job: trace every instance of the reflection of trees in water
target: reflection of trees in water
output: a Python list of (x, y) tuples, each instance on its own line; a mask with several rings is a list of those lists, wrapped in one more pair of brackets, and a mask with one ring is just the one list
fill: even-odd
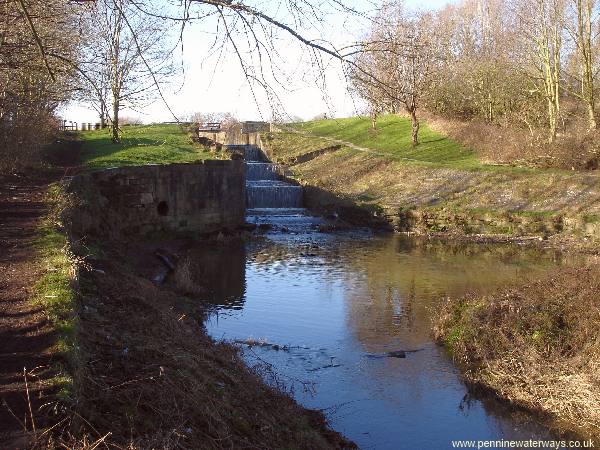
[(462, 296), (468, 292), (489, 292), (499, 286), (513, 282), (539, 272), (553, 263), (556, 258), (555, 253), (504, 245), (447, 244), (438, 240), (408, 238), (397, 236), (380, 245), (350, 249), (343, 260), (354, 269), (352, 273), (347, 273), (347, 320), (357, 339), (367, 352), (382, 351), (382, 347), (400, 341), (405, 348), (419, 347), (430, 341), (431, 316), (439, 303), (446, 297)]
[(190, 249), (185, 256), (183, 256), (177, 265), (187, 272), (183, 276), (189, 281), (190, 285), (196, 286), (201, 294), (202, 299), (215, 303), (226, 305), (232, 308), (238, 309), (242, 307), (245, 300), (245, 275), (246, 253), (244, 243), (240, 241), (204, 244), (200, 247)]
[(350, 259), (360, 272), (359, 276), (352, 275), (356, 280), (348, 291), (346, 299), (348, 325), (366, 352), (382, 352), (385, 346), (400, 339), (407, 348), (423, 343), (420, 330), (428, 315), (424, 307), (424, 302), (418, 303), (422, 289), (418, 286), (416, 273), (420, 271), (419, 260), (413, 260), (411, 265), (404, 265), (397, 261), (394, 251), (388, 247), (372, 252), (366, 252), (360, 257)]
[(311, 268), (319, 267), (318, 272), (325, 282), (329, 279), (333, 282), (342, 279), (345, 285), (347, 322), (366, 352), (380, 352), (383, 346), (397, 344), (409, 349), (421, 347), (430, 340), (431, 316), (438, 304), (447, 296), (461, 296), (470, 291), (487, 292), (496, 287), (538, 272), (545, 266), (551, 265), (559, 257), (554, 252), (520, 248), (510, 245), (450, 243), (435, 239), (395, 236), (381, 239), (340, 240), (335, 242), (321, 243), (316, 248), (314, 242), (284, 242), (262, 241), (249, 243), (247, 257), (258, 270), (287, 273), (288, 268), (298, 265)]
[[(342, 251), (345, 268), (346, 302), (346, 324), (360, 353), (381, 353), (393, 350), (425, 349), (404, 358), (362, 359), (360, 372), (350, 374), (353, 383), (361, 384), (375, 396), (396, 407), (423, 407), (423, 400), (433, 388), (444, 390), (444, 386), (452, 386), (456, 389), (456, 377), (451, 362), (440, 356), (441, 349), (432, 348), (430, 334), (432, 317), (438, 304), (447, 296), (462, 296), (468, 291), (485, 292), (552, 265), (553, 255), (502, 246), (445, 245), (438, 242), (398, 236), (372, 243), (359, 243)], [(515, 423), (496, 412), (491, 404), (483, 404), (486, 411), (493, 416), (500, 430)], [(385, 387), (382, 391), (376, 388)]]

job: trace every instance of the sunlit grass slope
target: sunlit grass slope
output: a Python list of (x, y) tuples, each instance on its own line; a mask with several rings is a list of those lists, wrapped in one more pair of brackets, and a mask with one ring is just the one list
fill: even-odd
[(155, 124), (142, 126), (124, 126), (121, 142), (117, 144), (112, 143), (109, 129), (79, 133), (83, 141), (82, 157), (83, 164), (93, 168), (102, 168), (132, 165), (180, 163), (188, 163), (211, 157), (211, 153), (202, 151), (202, 147), (195, 145), (186, 130), (177, 124)]
[(293, 128), (316, 136), (327, 137), (337, 139), (379, 152), (397, 160), (412, 160), (419, 162), (439, 164), (462, 168), (473, 168), (482, 166), (475, 153), (444, 135), (434, 131), (425, 123), (421, 122), (419, 136), (420, 144), (414, 148), (411, 141), (411, 123), (409, 118), (393, 115), (386, 115), (378, 118), (376, 131), (371, 129), (371, 120), (366, 117), (355, 117), (343, 119), (330, 119), (294, 124)]

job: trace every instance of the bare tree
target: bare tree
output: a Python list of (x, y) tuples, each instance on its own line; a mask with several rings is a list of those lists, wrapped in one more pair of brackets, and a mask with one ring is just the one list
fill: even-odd
[[(385, 73), (382, 73), (383, 64), (379, 62), (375, 52), (365, 51), (360, 51), (357, 55), (355, 61), (356, 66), (353, 66), (349, 72), (353, 87), (356, 92), (367, 104), (368, 112), (371, 119), (371, 126), (374, 131), (377, 126), (377, 120), (379, 115), (390, 110), (395, 112), (395, 99), (390, 99), (387, 93), (390, 89), (384, 89), (369, 76), (370, 72), (378, 80), (384, 80)], [(370, 68), (368, 73), (362, 68)]]
[(575, 52), (578, 63), (579, 73), (571, 76), (579, 81), (580, 90), (573, 90), (573, 94), (582, 100), (587, 107), (588, 123), (590, 129), (597, 129), (596, 108), (596, 74), (597, 70), (596, 63), (596, 49), (598, 37), (598, 5), (596, 0), (570, 0), (571, 12), (570, 23), (567, 29), (575, 45)]
[(546, 101), (549, 133), (549, 141), (552, 142), (556, 139), (561, 108), (562, 83), (563, 77), (562, 65), (563, 49), (563, 40), (565, 21), (565, 5), (564, 0), (537, 0), (533, 1), (523, 1), (518, 6), (521, 19), (521, 32), (525, 40), (525, 44), (529, 51), (529, 66), (531, 70), (530, 74), (536, 85)]
[(399, 100), (411, 116), (412, 128), (412, 145), (418, 145), (419, 121), (417, 117), (417, 110), (421, 107), (423, 99), (432, 83), (435, 72), (438, 55), (435, 54), (435, 45), (432, 40), (431, 17), (427, 14), (406, 21), (398, 25), (398, 32), (404, 41), (396, 50), (398, 56), (397, 63), (397, 77), (395, 81), (398, 85), (397, 91), (399, 95)]
[(57, 0), (8, 0), (0, 4), (0, 170), (13, 170), (35, 161), (41, 147), (50, 139), (57, 123), (54, 113), (58, 106), (72, 95), (73, 66), (64, 60), (77, 61), (78, 23), (75, 13), (64, 2)]
[(459, 3), (448, 6), (437, 13), (435, 19), (435, 33), (441, 42), (443, 69), (438, 70), (436, 77), (426, 99), (426, 106), (434, 111), (456, 118), (471, 119), (482, 119), (489, 123), (507, 125), (526, 126), (530, 129), (547, 125), (545, 100), (539, 91), (538, 73), (531, 65), (531, 42), (523, 33), (520, 16), (515, 14), (516, 0), (465, 0)]
[(188, 117), (188, 121), (194, 123), (198, 124), (213, 123), (220, 123), (223, 129), (227, 129), (233, 126), (238, 125), (242, 122), (232, 114), (227, 112), (214, 113), (206, 112), (195, 112)]
[(401, 105), (410, 116), (412, 125), (412, 142), (415, 146), (419, 144), (418, 136), (420, 125), (417, 114), (428, 89), (433, 83), (440, 56), (437, 45), (433, 38), (431, 14), (406, 15), (403, 11), (401, 1), (393, 4), (387, 4), (381, 9), (369, 38), (362, 45), (351, 67), (351, 78), (357, 90), (369, 104), (374, 117), (383, 110), (395, 110)]
[(119, 113), (125, 107), (132, 109), (140, 108), (161, 94), (159, 86), (175, 73), (170, 58), (172, 49), (168, 47), (168, 39), (162, 19), (149, 16), (140, 11), (132, 0), (97, 0), (92, 7), (88, 18), (90, 31), (94, 36), (88, 43), (85, 53), (86, 58), (80, 65), (89, 96), (89, 102), (94, 105), (102, 120), (110, 114), (113, 142), (119, 142)]

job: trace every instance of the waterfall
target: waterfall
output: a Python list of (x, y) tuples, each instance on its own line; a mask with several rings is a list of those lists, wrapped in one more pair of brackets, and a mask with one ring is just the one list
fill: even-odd
[(271, 180), (279, 180), (280, 176), (279, 172), (281, 167), (271, 163), (246, 162), (246, 176), (248, 181)]
[(263, 162), (268, 160), (267, 159), (261, 149), (255, 145), (244, 145), (244, 157), (245, 161)]
[(293, 185), (282, 181), (270, 180), (258, 180), (256, 181), (248, 181), (246, 189), (247, 195), (247, 205), (249, 209), (266, 208), (302, 208), (302, 187)]
[(279, 208), (302, 208), (303, 204), (303, 196), (302, 187), (290, 183), (283, 180), (282, 172), (282, 168), (276, 164), (264, 162), (266, 158), (260, 149), (255, 146), (246, 146), (244, 153), (246, 161), (246, 175), (247, 209), (254, 209)]

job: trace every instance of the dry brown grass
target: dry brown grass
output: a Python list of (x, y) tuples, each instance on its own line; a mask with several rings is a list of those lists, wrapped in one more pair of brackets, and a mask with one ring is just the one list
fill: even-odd
[(594, 170), (600, 167), (600, 135), (598, 131), (587, 131), (585, 123), (574, 121), (562, 130), (554, 143), (548, 144), (546, 130), (520, 128), (515, 126), (501, 126), (478, 120), (465, 121), (428, 115), (427, 122), (431, 128), (448, 136), (476, 152), (484, 163), (500, 164), (546, 168), (557, 168), (579, 170)]
[(184, 295), (201, 295), (206, 294), (206, 288), (200, 285), (195, 280), (195, 274), (192, 260), (189, 258), (183, 258), (182, 260), (178, 261), (177, 268), (173, 273), (172, 278), (172, 283), (178, 292)]
[(132, 272), (132, 268), (118, 262), (122, 255), (110, 254), (112, 258), (93, 263), (103, 271), (90, 271), (82, 275), (76, 343), (78, 347), (73, 393), (75, 404), (68, 420), (53, 432), (49, 447), (62, 445), (68, 448), (173, 449), (307, 449), (354, 448), (340, 435), (328, 429), (323, 414), (302, 408), (276, 385), (272, 386), (263, 383), (259, 371), (247, 369), (235, 347), (214, 342), (203, 330), (203, 304), (183, 297), (165, 287), (161, 288)]
[(596, 263), (587, 267), (562, 269), (541, 280), (516, 288), (512, 288), (484, 298), (472, 297), (449, 301), (437, 319), (434, 329), (435, 339), (446, 344), (456, 360), (462, 367), (468, 380), (490, 388), (509, 401), (544, 414), (559, 428), (574, 432), (582, 437), (599, 439), (600, 435), (600, 342), (598, 331), (600, 327), (600, 264)]

